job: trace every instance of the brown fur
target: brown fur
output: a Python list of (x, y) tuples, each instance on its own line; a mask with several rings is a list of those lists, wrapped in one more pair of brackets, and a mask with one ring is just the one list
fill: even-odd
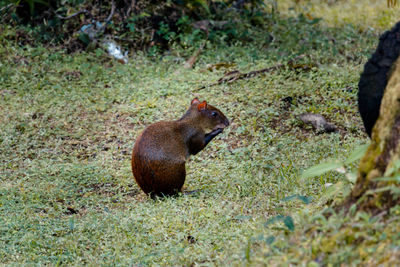
[[(176, 121), (165, 121), (154, 123), (147, 127), (137, 139), (133, 150), (132, 159), (132, 171), (138, 184), (143, 191), (151, 196), (173, 195), (180, 192), (185, 180), (185, 163), (189, 156), (196, 154), (204, 148), (210, 140), (220, 133), (222, 129), (229, 125), (229, 122), (222, 112), (210, 105), (207, 105), (204, 100), (201, 104), (196, 97), (192, 102), (190, 108), (182, 118)], [(211, 130), (210, 134), (206, 134), (207, 130)]]

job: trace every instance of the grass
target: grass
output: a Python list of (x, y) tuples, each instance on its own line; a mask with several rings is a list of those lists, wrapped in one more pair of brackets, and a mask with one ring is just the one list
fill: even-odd
[(310, 18), (315, 17), (320, 17), (324, 18), (323, 24), (327, 26), (336, 27), (342, 27), (346, 25), (356, 25), (357, 28), (364, 31), (369, 29), (386, 30), (389, 25), (394, 25), (398, 20), (398, 14), (400, 7), (399, 2), (394, 6), (388, 6), (389, 1), (379, 0), (365, 0), (361, 1), (357, 0), (349, 0), (345, 1), (337, 0), (320, 1), (322, 0), (300, 1), (296, 1), (297, 5), (294, 1), (288, 0), (278, 1), (278, 7), (281, 12), (288, 15), (292, 15), (301, 12)]
[[(12, 42), (13, 29), (3, 25), (0, 52), (0, 213), (0, 262), (6, 265), (134, 265), (198, 265), (202, 266), (285, 265), (370, 265), (394, 263), (399, 255), (400, 237), (398, 233), (399, 207), (394, 208), (389, 219), (360, 213), (351, 217), (334, 214), (327, 220), (324, 216), (333, 202), (339, 202), (351, 188), (342, 175), (332, 172), (305, 181), (299, 178), (304, 169), (331, 158), (345, 159), (350, 152), (368, 140), (357, 112), (357, 82), (364, 63), (376, 46), (380, 30), (361, 30), (355, 25), (341, 25), (334, 27), (299, 16), (286, 16), (267, 26), (273, 42), (263, 39), (245, 45), (237, 44), (221, 47), (208, 43), (194, 70), (182, 69), (182, 63), (188, 52), (178, 48), (163, 55), (149, 56), (139, 52), (132, 56), (128, 65), (122, 65), (110, 59), (100, 50), (70, 55), (61, 50), (39, 47), (19, 46)], [(183, 114), (194, 96), (198, 96), (221, 109), (232, 121), (231, 127), (188, 162), (185, 190), (201, 189), (197, 194), (154, 200), (149, 199), (138, 189), (130, 170), (130, 157), (135, 139), (145, 126), (156, 121), (177, 119)], [(297, 54), (307, 54), (300, 64), (313, 67), (308, 71), (287, 68), (250, 79), (208, 88), (198, 91), (194, 89), (219, 79), (226, 71), (237, 70), (247, 72), (284, 62)], [(318, 134), (298, 121), (297, 115), (305, 112), (320, 113), (338, 126), (340, 132), (331, 134)], [(209, 70), (210, 65), (229, 61), (227, 69)], [(299, 199), (285, 200), (292, 195), (306, 196), (312, 203), (306, 204)], [(270, 220), (280, 215), (289, 216), (285, 223)], [(292, 96), (292, 106), (285, 100)]]

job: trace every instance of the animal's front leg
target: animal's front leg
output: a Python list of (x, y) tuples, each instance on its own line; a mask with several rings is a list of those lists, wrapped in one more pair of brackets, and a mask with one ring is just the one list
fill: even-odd
[(214, 138), (219, 134), (222, 133), (223, 129), (217, 129), (205, 135), (204, 142), (205, 142), (205, 146)]

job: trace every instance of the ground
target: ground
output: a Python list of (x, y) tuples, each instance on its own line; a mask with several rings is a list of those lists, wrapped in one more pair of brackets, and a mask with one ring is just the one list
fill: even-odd
[[(303, 170), (330, 159), (344, 160), (359, 146), (369, 142), (357, 110), (357, 83), (364, 64), (377, 45), (379, 34), (392, 26), (394, 9), (388, 9), (384, 0), (380, 6), (386, 16), (369, 13), (369, 1), (360, 1), (359, 8), (365, 8), (363, 15), (351, 17), (345, 24), (335, 21), (336, 12), (329, 13), (329, 5), (321, 5), (322, 14), (313, 6), (303, 6), (305, 16), (300, 16), (299, 6), (289, 10), (290, 1), (283, 1), (278, 20), (267, 27), (272, 39), (244, 44), (238, 43), (221, 46), (208, 43), (192, 70), (183, 69), (183, 62), (191, 54), (178, 47), (162, 54), (150, 55), (135, 51), (126, 65), (116, 62), (99, 49), (68, 55), (63, 49), (21, 46), (11, 41), (14, 29), (3, 25), (0, 49), (0, 196), (0, 262), (5, 264), (46, 265), (179, 265), (224, 266), (263, 265), (369, 265), (394, 263), (399, 257), (400, 237), (399, 233), (400, 207), (393, 208), (389, 216), (372, 216), (366, 213), (344, 215), (335, 213), (331, 207), (342, 200), (352, 186), (341, 173), (332, 172), (306, 179), (300, 177)], [(231, 121), (231, 126), (188, 162), (185, 190), (200, 190), (196, 194), (156, 200), (151, 200), (139, 190), (130, 171), (130, 157), (135, 139), (145, 126), (155, 121), (176, 119), (183, 115), (195, 95), (221, 109)], [(300, 53), (306, 55), (298, 64), (248, 79), (197, 90), (201, 86), (215, 82), (228, 71), (239, 70), (243, 73), (284, 63)], [(304, 112), (320, 113), (339, 128), (338, 132), (329, 134), (317, 133), (297, 119)], [(356, 162), (346, 166), (350, 172), (356, 169)], [(331, 5), (347, 5), (339, 0)]]

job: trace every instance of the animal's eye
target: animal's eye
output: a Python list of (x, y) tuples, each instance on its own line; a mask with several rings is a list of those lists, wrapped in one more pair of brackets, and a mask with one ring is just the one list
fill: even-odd
[(216, 112), (212, 112), (211, 114), (214, 118), (215, 116), (216, 118), (217, 114)]

